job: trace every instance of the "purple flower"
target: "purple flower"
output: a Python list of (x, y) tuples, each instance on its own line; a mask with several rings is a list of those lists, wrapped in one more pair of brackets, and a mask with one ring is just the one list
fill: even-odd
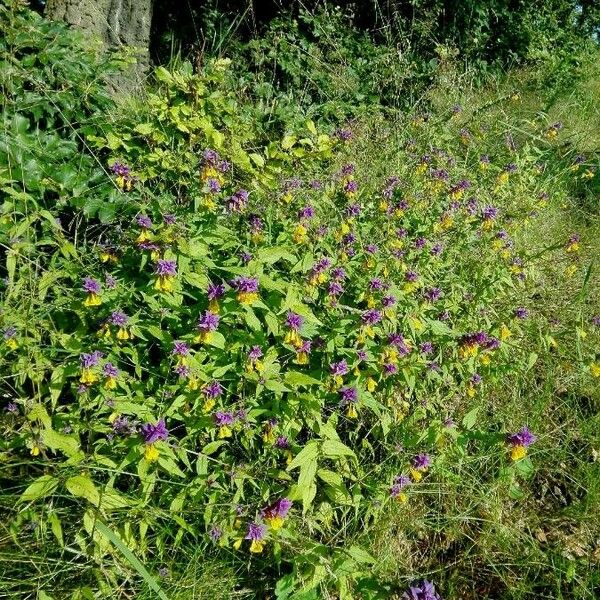
[(184, 364), (179, 364), (175, 366), (174, 371), (183, 379), (188, 378), (191, 373), (191, 368), (188, 366)]
[(164, 419), (159, 419), (156, 425), (152, 425), (151, 423), (147, 423), (141, 427), (141, 432), (145, 443), (150, 444), (154, 443), (158, 441), (163, 441), (167, 439), (169, 434), (168, 430), (166, 428)]
[(214, 525), (210, 528), (209, 533), (209, 535), (213, 542), (217, 541), (222, 537), (223, 533), (222, 529), (216, 525)]
[(220, 383), (216, 380), (212, 380), (212, 381), (206, 384), (203, 388), (203, 392), (206, 398), (211, 399), (215, 399), (219, 397), (223, 393), (223, 389)]
[(425, 342), (424, 342), (420, 345), (420, 349), (421, 353), (426, 354), (433, 352), (433, 346), (432, 342), (428, 341)]
[(338, 362), (334, 362), (330, 364), (330, 372), (332, 376), (336, 377), (345, 375), (349, 372), (349, 368), (346, 360), (344, 359)]
[(440, 595), (436, 593), (434, 584), (425, 580), (419, 584), (411, 585), (408, 590), (402, 595), (402, 600), (441, 600)]
[(508, 436), (508, 441), (512, 446), (520, 445), (518, 446), (528, 447), (536, 441), (537, 437), (531, 432), (527, 426), (524, 426), (521, 430), (516, 433), (510, 434)]
[(334, 135), (338, 140), (343, 141), (345, 142), (350, 140), (353, 136), (353, 134), (351, 130), (342, 128), (339, 128), (335, 130)]
[(234, 212), (239, 212), (243, 210), (246, 206), (248, 202), (249, 194), (248, 190), (240, 189), (234, 193), (231, 197), (227, 199), (227, 207), (229, 211)]
[(328, 287), (328, 295), (331, 296), (335, 297), (339, 296), (344, 293), (344, 289), (342, 285), (337, 281), (331, 281)]
[(334, 280), (342, 281), (347, 278), (347, 274), (344, 268), (340, 267), (337, 267), (333, 269), (332, 268), (331, 275)]
[(215, 331), (218, 327), (220, 321), (220, 317), (219, 315), (209, 311), (205, 311), (198, 321), (197, 326), (198, 330), (204, 333)]
[(300, 315), (291, 311), (290, 310), (287, 314), (285, 323), (287, 327), (294, 331), (298, 331), (302, 326), (304, 322), (304, 318)]
[(358, 183), (354, 180), (350, 180), (349, 182), (348, 180), (344, 186), (344, 191), (347, 193), (355, 193), (358, 189)]
[(207, 294), (209, 301), (217, 300), (224, 296), (225, 292), (225, 287), (222, 283), (217, 284), (209, 283), (207, 290)]
[(105, 279), (105, 284), (108, 289), (115, 289), (117, 282), (116, 278), (109, 274), (106, 274)]
[(17, 330), (15, 326), (11, 325), (5, 328), (3, 332), (3, 336), (4, 340), (8, 340), (13, 338), (17, 335)]
[(596, 327), (600, 327), (600, 315), (599, 315), (591, 318), (591, 323)]
[(376, 324), (380, 322), (382, 318), (380, 311), (374, 309), (369, 309), (362, 313), (361, 319), (364, 325), (372, 325)]
[(391, 376), (397, 374), (398, 370), (398, 368), (396, 364), (392, 363), (387, 363), (383, 364), (383, 372), (385, 376)]
[(173, 214), (164, 214), (163, 216), (163, 220), (166, 225), (174, 225), (176, 222), (177, 217)]
[(366, 351), (362, 350), (358, 350), (360, 351), (357, 351), (357, 357), (359, 361), (363, 362), (367, 360), (367, 355)]
[(101, 294), (101, 284), (96, 280), (92, 278), (88, 277), (84, 277), (82, 289), (86, 292), (92, 294)]
[(378, 246), (375, 244), (369, 244), (365, 247), (365, 251), (370, 254), (376, 254), (378, 251)]
[(473, 385), (477, 385), (481, 384), (482, 380), (482, 376), (480, 374), (476, 373), (472, 375), (470, 379), (470, 383)]
[(12, 414), (18, 414), (18, 407), (16, 403), (11, 401), (6, 406), (5, 410), (8, 412)]
[(306, 205), (305, 207), (301, 208), (298, 212), (298, 218), (301, 219), (310, 219), (314, 217), (315, 213), (314, 208), (310, 205)]
[(244, 265), (246, 265), (252, 260), (253, 256), (249, 253), (245, 251), (244, 251), (240, 253), (240, 259)]
[(369, 287), (370, 291), (378, 291), (383, 289), (383, 283), (381, 279), (379, 278), (372, 278), (369, 283)]
[(289, 440), (287, 436), (281, 435), (282, 436), (278, 436), (275, 442), (275, 447), (279, 449), (288, 449), (290, 448), (290, 444)]
[(415, 243), (414, 244), (416, 249), (421, 249), (426, 245), (427, 241), (424, 237), (418, 237), (415, 241)]
[[(345, 210), (346, 216), (350, 218), (359, 216), (361, 212), (361, 207), (358, 203), (354, 203), (348, 205)], [(349, 182), (346, 186), (347, 189), (349, 184), (350, 183), (356, 183), (354, 182)]]
[(259, 286), (258, 280), (256, 278), (240, 276), (236, 276), (229, 284), (238, 292), (247, 293), (254, 293), (258, 292)]
[(339, 394), (341, 399), (341, 404), (345, 405), (349, 403), (356, 403), (358, 400), (358, 391), (356, 387), (345, 386), (339, 390)]
[(417, 281), (419, 276), (418, 277), (418, 273), (412, 270), (408, 270), (405, 274), (405, 280), (408, 282), (412, 283)]
[(221, 185), (218, 179), (211, 177), (209, 177), (206, 181), (206, 183), (208, 187), (208, 191), (213, 194), (218, 194), (221, 190)]
[(82, 368), (90, 369), (98, 365), (99, 361), (105, 355), (99, 351), (94, 351), (91, 353), (82, 353), (80, 356), (80, 361)]
[(110, 324), (120, 327), (125, 327), (129, 321), (129, 317), (123, 312), (119, 310), (112, 312), (110, 319)]
[(114, 432), (122, 435), (131, 433), (133, 429), (126, 416), (118, 415), (112, 423), (112, 427)]
[(141, 227), (147, 229), (151, 228), (153, 224), (152, 223), (151, 219), (146, 215), (138, 215), (136, 219), (137, 224)]
[(423, 296), (424, 298), (430, 302), (434, 302), (438, 300), (441, 296), (441, 289), (437, 287), (432, 287), (424, 291)]
[(404, 488), (410, 484), (412, 480), (407, 476), (403, 474), (395, 477), (394, 482), (390, 489), (390, 495), (394, 498), (398, 497)]
[(233, 425), (235, 421), (234, 415), (230, 412), (221, 412), (219, 411), (215, 413), (214, 418), (215, 424), (220, 427), (227, 427)]
[(316, 180), (312, 180), (309, 184), (309, 187), (314, 190), (318, 190), (322, 189), (323, 185), (321, 182), (321, 181), (314, 179)]
[(108, 362), (104, 365), (103, 370), (103, 372), (104, 376), (108, 377), (115, 378), (117, 377), (119, 373), (118, 368), (111, 363), (112, 362)]
[(484, 220), (492, 220), (496, 218), (497, 218), (498, 213), (498, 209), (496, 207), (488, 205), (482, 209), (482, 216)]
[(265, 520), (270, 519), (275, 519), (277, 518), (284, 519), (287, 515), (292, 505), (292, 501), (287, 498), (280, 498), (272, 504), (261, 510), (261, 515)]
[(422, 453), (417, 455), (413, 458), (412, 465), (415, 470), (420, 471), (426, 470), (431, 464), (430, 456), (426, 453)]
[(127, 177), (131, 171), (128, 166), (116, 160), (115, 162), (110, 168), (113, 174), (123, 177)]
[(211, 149), (204, 149), (202, 157), (204, 163), (211, 166), (215, 166), (219, 160), (219, 154), (215, 150)]
[(256, 361), (260, 359), (263, 355), (263, 352), (260, 346), (256, 345), (251, 348), (251, 349), (248, 353), (248, 359), (251, 361)]
[(382, 298), (381, 302), (383, 307), (385, 308), (389, 308), (394, 305), (396, 304), (397, 300), (394, 295), (387, 295)]
[(529, 315), (529, 311), (525, 308), (523, 307), (519, 307), (515, 309), (514, 314), (516, 318), (521, 319), (526, 319)]
[(155, 274), (164, 277), (168, 276), (173, 277), (177, 275), (177, 265), (175, 260), (159, 259), (156, 264), (155, 269)]
[(182, 341), (175, 341), (173, 345), (172, 354), (183, 357), (189, 355), (189, 347), (187, 343)]
[(248, 527), (248, 532), (245, 538), (246, 539), (259, 542), (265, 538), (267, 529), (265, 525), (259, 524), (255, 522), (251, 522)]

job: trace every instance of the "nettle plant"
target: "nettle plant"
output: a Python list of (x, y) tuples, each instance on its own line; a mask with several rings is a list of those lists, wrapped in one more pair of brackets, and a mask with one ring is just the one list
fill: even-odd
[[(20, 498), (32, 520), (43, 520), (43, 503), (68, 502), (68, 495), (85, 501), (76, 541), (84, 552), (103, 557), (111, 548), (95, 524), (104, 521), (140, 556), (161, 556), (188, 537), (254, 557), (267, 571), (274, 562), (294, 560), (293, 578), (314, 589), (334, 571), (341, 580), (367, 578), (371, 556), (357, 545), (343, 552), (327, 542), (334, 531), (350, 536), (369, 527), (393, 503), (409, 503), (420, 486), (472, 451), (495, 455), (499, 477), (531, 473), (527, 448), (536, 438), (525, 428), (513, 434), (475, 431), (478, 399), (500, 379), (529, 369), (536, 360), (517, 343), (528, 312), (509, 300), (526, 287), (528, 265), (512, 245), (511, 233), (539, 200), (515, 192), (536, 187), (533, 161), (505, 164), (481, 154), (489, 136), (459, 130), (452, 118), (437, 122), (420, 115), (407, 124), (399, 171), (383, 182), (361, 181), (353, 164), (351, 131), (320, 134), (314, 125), (266, 146), (250, 148), (252, 130), (229, 127), (240, 118), (214, 78), (158, 71), (162, 86), (149, 97), (145, 111), (114, 123), (109, 136), (92, 138), (120, 197), (119, 212), (98, 206), (102, 219), (85, 222), (87, 235), (79, 237), (48, 217), (38, 229), (21, 230), (13, 194), (5, 201), (0, 236), (8, 250), (0, 358), (4, 390), (10, 397), (1, 445), (4, 464), (34, 479)], [(20, 254), (15, 244), (32, 244), (39, 256), (37, 266)], [(60, 522), (54, 513), (51, 531), (64, 544)], [(36, 199), (25, 193), (17, 199), (26, 207)], [(430, 139), (445, 140), (447, 151), (430, 144)], [(500, 196), (510, 215), (495, 208)]]

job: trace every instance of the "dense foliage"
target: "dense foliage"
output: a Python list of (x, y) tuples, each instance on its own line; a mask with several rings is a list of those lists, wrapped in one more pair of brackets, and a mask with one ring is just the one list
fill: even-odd
[[(166, 597), (157, 576), (140, 564), (166, 565), (187, 546), (248, 571), (254, 594), (281, 598), (385, 598), (404, 591), (404, 584), (372, 573), (376, 559), (368, 542), (390, 515), (421, 504), (436, 480), (457, 482), (471, 463), (479, 463), (487, 486), (502, 489), (506, 505), (526, 500), (525, 482), (536, 474), (528, 452), (536, 437), (518, 415), (482, 420), (486, 399), (507, 380), (522, 381), (557, 344), (549, 330), (530, 320), (534, 290), (548, 252), (556, 252), (571, 277), (580, 269), (581, 238), (572, 232), (536, 253), (523, 242), (531, 223), (559, 190), (555, 178), (566, 170), (584, 188), (597, 180), (594, 161), (558, 147), (564, 125), (541, 118), (516, 125), (508, 116), (522, 100), (517, 92), (500, 95), (492, 105), (450, 104), (398, 115), (378, 161), (359, 155), (357, 124), (336, 126), (326, 121), (336, 113), (317, 95), (319, 123), (290, 113), (278, 115), (287, 132), (265, 138), (263, 107), (244, 105), (231, 60), (211, 59), (196, 74), (187, 62), (178, 69), (158, 68), (144, 97), (117, 108), (104, 90), (105, 64), (69, 31), (24, 11), (0, 7), (4, 127), (0, 139), (0, 242), (2, 249), (0, 384), (5, 400), (0, 451), (7, 532), (15, 547), (32, 538), (33, 547), (46, 546), (52, 559), (70, 553), (90, 567), (76, 583), (67, 574), (44, 589), (44, 596), (86, 598), (136, 593), (141, 584), (131, 577), (131, 568), (158, 597)], [(586, 382), (600, 376), (594, 350), (598, 332), (577, 339), (578, 365)], [(12, 595), (35, 593), (27, 580), (8, 575)], [(406, 597), (435, 598), (430, 584), (415, 584)], [(357, 86), (364, 86), (368, 65), (353, 60)], [(354, 100), (339, 94), (334, 108), (346, 115)], [(351, 51), (358, 57), (369, 46), (366, 40)]]

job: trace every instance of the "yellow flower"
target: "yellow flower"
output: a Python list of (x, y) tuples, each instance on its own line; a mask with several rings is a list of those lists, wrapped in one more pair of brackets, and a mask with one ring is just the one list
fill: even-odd
[(513, 461), (517, 461), (525, 457), (527, 453), (527, 448), (526, 450), (525, 446), (520, 445), (516, 445), (512, 447), (511, 454), (511, 458)]
[(415, 469), (411, 468), (410, 471), (411, 476), (414, 482), (420, 482), (423, 476), (422, 472)]
[(265, 543), (264, 541), (260, 540), (252, 540), (250, 547), (250, 552), (253, 553), (261, 553), (263, 550)]
[(219, 314), (219, 309), (220, 309), (218, 300), (217, 299), (213, 299), (209, 301), (209, 311), (215, 314)]
[(124, 341), (130, 339), (131, 335), (130, 334), (126, 329), (121, 327), (117, 332), (116, 336), (118, 340)]
[(402, 492), (403, 493), (399, 493), (394, 499), (399, 503), (406, 503), (408, 499), (408, 495), (407, 494)]
[(489, 353), (485, 353), (480, 356), (480, 363), (485, 366), (489, 365), (491, 361), (491, 356)]
[(348, 418), (353, 419), (357, 418), (357, 412), (354, 403), (350, 403), (347, 408), (346, 415)]
[(237, 299), (240, 304), (246, 305), (251, 304), (257, 300), (259, 296), (257, 292), (238, 292)]
[(205, 414), (210, 412), (214, 407), (216, 403), (216, 400), (212, 398), (207, 398), (203, 405), (203, 411)]
[(291, 345), (297, 348), (302, 345), (302, 341), (297, 331), (293, 329), (289, 329), (284, 338), (284, 343)]
[(40, 449), (38, 445), (36, 444), (34, 444), (31, 448), (30, 452), (31, 456), (38, 456), (40, 453)]
[(308, 230), (303, 224), (299, 223), (294, 229), (293, 234), (293, 239), (295, 243), (300, 244), (306, 242), (308, 239), (307, 234)]
[(148, 462), (154, 462), (158, 460), (159, 458), (159, 452), (156, 447), (152, 444), (149, 444), (145, 446), (144, 457)]
[(510, 329), (504, 324), (502, 324), (500, 330), (500, 338), (501, 340), (505, 340), (509, 338), (512, 335)]
[(96, 306), (101, 305), (102, 301), (99, 295), (93, 292), (91, 292), (86, 298), (83, 303), (86, 307)]
[(104, 388), (108, 390), (112, 390), (116, 388), (117, 386), (117, 382), (116, 378), (112, 377), (107, 377), (105, 381)]
[(366, 385), (367, 391), (371, 392), (371, 393), (376, 389), (377, 385), (376, 381), (371, 377), (367, 377)]
[(600, 378), (600, 364), (593, 362), (590, 366), (590, 371), (593, 377)]
[(8, 346), (10, 349), (15, 350), (18, 346), (18, 342), (12, 337), (6, 340), (7, 347)]
[(154, 286), (158, 291), (165, 292), (169, 292), (173, 290), (173, 277), (167, 276), (159, 276), (156, 281)]
[(229, 438), (232, 436), (232, 432), (230, 428), (228, 426), (224, 425), (219, 428), (218, 438), (221, 439)]
[(89, 385), (94, 383), (98, 381), (98, 376), (94, 372), (89, 369), (83, 369), (79, 382), (85, 385)]
[(273, 517), (271, 518), (265, 518), (265, 520), (271, 529), (275, 531), (279, 529), (283, 526), (285, 520), (281, 517)]
[(295, 363), (299, 365), (305, 365), (309, 363), (309, 359), (308, 354), (307, 352), (301, 352), (303, 351), (299, 352), (298, 351), (296, 358)]
[(140, 233), (136, 239), (136, 243), (142, 243), (148, 241), (152, 239), (150, 234), (149, 234), (147, 229), (142, 229)]

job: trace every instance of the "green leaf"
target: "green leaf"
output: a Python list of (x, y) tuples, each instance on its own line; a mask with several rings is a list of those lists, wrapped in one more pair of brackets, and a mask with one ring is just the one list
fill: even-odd
[(83, 459), (83, 454), (80, 450), (80, 446), (79, 441), (75, 435), (68, 435), (57, 432), (52, 429), (44, 429), (41, 434), (41, 440), (43, 444), (54, 451), (59, 450), (69, 457), (76, 457)]
[(319, 385), (322, 383), (320, 381), (312, 377), (300, 372), (294, 371), (289, 371), (285, 373), (284, 381), (287, 385), (294, 386), (304, 386)]
[(250, 307), (245, 307), (244, 314), (244, 319), (246, 323), (249, 327), (255, 331), (259, 331), (263, 328), (260, 321), (254, 312)]
[(207, 443), (202, 449), (202, 453), (208, 456), (213, 454), (222, 446), (227, 443), (225, 440), (218, 440)]
[(337, 458), (343, 456), (348, 456), (354, 458), (356, 458), (354, 451), (340, 441), (328, 439), (328, 440), (323, 441), (322, 448), (322, 454), (328, 458)]
[(472, 429), (475, 425), (477, 421), (477, 417), (480, 409), (480, 407), (476, 407), (470, 411), (463, 417), (462, 422), (463, 426), (468, 430)]
[(294, 469), (302, 466), (311, 462), (315, 461), (319, 453), (319, 442), (316, 440), (310, 440), (306, 445), (295, 457), (291, 463), (287, 466), (287, 471), (290, 471)]
[(58, 479), (50, 475), (43, 475), (29, 485), (20, 496), (19, 502), (31, 502), (50, 495), (54, 492), (58, 485), (59, 481)]
[(65, 484), (67, 489), (73, 496), (83, 498), (87, 500), (95, 506), (99, 506), (100, 502), (100, 493), (91, 479), (84, 475), (78, 475), (68, 479)]
[(159, 584), (150, 574), (140, 561), (131, 551), (118, 536), (101, 521), (97, 520), (95, 524), (98, 531), (119, 550), (139, 575), (146, 583), (158, 596), (162, 600), (168, 600), (167, 596), (162, 590)]

